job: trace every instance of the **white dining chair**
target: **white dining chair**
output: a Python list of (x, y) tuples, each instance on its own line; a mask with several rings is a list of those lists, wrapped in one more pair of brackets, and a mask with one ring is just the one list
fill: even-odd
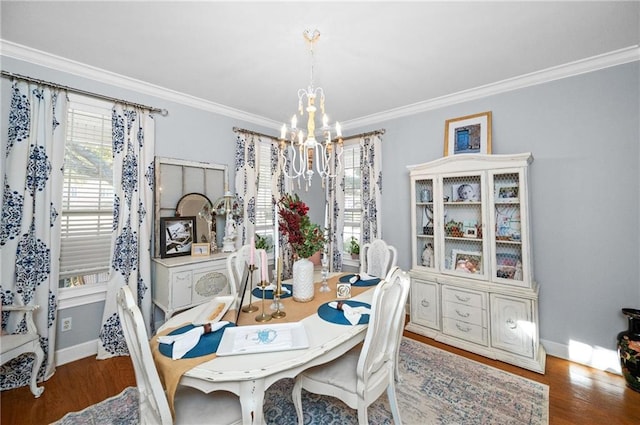
[(375, 276), (381, 278), (385, 277), (391, 269), (397, 265), (397, 250), (394, 246), (388, 245), (383, 239), (376, 239), (363, 245), (360, 254), (360, 272), (365, 273), (371, 276)]
[[(32, 393), (37, 399), (43, 393), (44, 387), (37, 387), (37, 376), (44, 359), (44, 354), (40, 342), (40, 338), (33, 317), (33, 313), (40, 307), (36, 305), (2, 305), (2, 313), (6, 312), (18, 314), (22, 313), (26, 326), (26, 332), (0, 335), (0, 366), (26, 353), (34, 353), (34, 357), (29, 384)], [(23, 319), (16, 319), (17, 324)]]
[(207, 394), (193, 388), (179, 385), (174, 398), (175, 422), (171, 414), (170, 407), (153, 360), (148, 338), (142, 316), (129, 287), (124, 285), (118, 293), (117, 306), (122, 328), (133, 365), (139, 397), (140, 423), (157, 425), (186, 424), (241, 424), (241, 412), (239, 398), (234, 394), (222, 391), (218, 391)]
[[(241, 281), (244, 275), (245, 269), (247, 269), (250, 261), (250, 245), (244, 245), (236, 251), (230, 254), (227, 258), (227, 268), (230, 284), (230, 289), (232, 294), (238, 294), (237, 303), (241, 302), (242, 296), (240, 292), (244, 283)], [(253, 274), (253, 282), (254, 288), (259, 281), (261, 275), (262, 257), (262, 253), (265, 249), (255, 249), (254, 262), (256, 269)], [(245, 292), (251, 291), (248, 283)], [(248, 298), (245, 294), (245, 299), (249, 299)]]
[(331, 362), (311, 368), (301, 373), (296, 377), (292, 395), (299, 423), (303, 425), (303, 414), (301, 394), (303, 389), (313, 393), (330, 396), (340, 399), (350, 407), (357, 410), (359, 424), (368, 424), (367, 407), (381, 396), (386, 390), (395, 424), (402, 424), (396, 398), (394, 372), (399, 338), (404, 322), (404, 306), (408, 296), (410, 281), (408, 274), (396, 266), (375, 288), (372, 300), (369, 323), (363, 344), (358, 346)]

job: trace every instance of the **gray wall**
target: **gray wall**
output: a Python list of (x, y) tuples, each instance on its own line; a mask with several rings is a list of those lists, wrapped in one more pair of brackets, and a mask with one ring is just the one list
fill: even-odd
[[(443, 149), (444, 123), (446, 119), (489, 110), (493, 111), (493, 154), (532, 152), (535, 159), (531, 167), (531, 190), (534, 272), (540, 287), (540, 335), (545, 343), (560, 349), (575, 341), (615, 351), (615, 334), (627, 326), (620, 311), (622, 307), (640, 307), (639, 254), (640, 159), (639, 146), (639, 66), (637, 62), (485, 98), (349, 131), (348, 134), (384, 128), (383, 145), (383, 237), (399, 249), (399, 265), (405, 269), (410, 268), (409, 180), (406, 166), (441, 158)], [(235, 137), (231, 127), (236, 126), (276, 135), (276, 131), (164, 100), (95, 82), (66, 73), (3, 57), (2, 69), (167, 109), (170, 116), (156, 118), (156, 154), (161, 156), (229, 164), (231, 185), (233, 186)], [(311, 205), (311, 220), (323, 223), (322, 193), (317, 180), (312, 189), (301, 196)], [(99, 316), (101, 310), (95, 303), (91, 309), (78, 308), (59, 315), (64, 318), (73, 313), (74, 328), (89, 311)], [(59, 349), (87, 341), (87, 334), (73, 336), (65, 333)], [(8, 106), (8, 80), (2, 78), (2, 110)], [(5, 140), (7, 134), (4, 113), (1, 131)]]

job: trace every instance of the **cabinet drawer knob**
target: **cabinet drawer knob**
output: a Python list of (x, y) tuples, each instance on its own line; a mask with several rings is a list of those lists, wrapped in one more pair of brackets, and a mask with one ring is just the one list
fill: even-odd
[(470, 301), (471, 297), (462, 297), (456, 294), (455, 295), (456, 299), (457, 299), (462, 302), (466, 302)]
[(468, 327), (464, 327), (462, 326), (458, 323), (456, 323), (456, 325), (457, 329), (461, 331), (466, 333), (472, 330), (472, 328)]
[(461, 317), (466, 318), (470, 316), (470, 313), (466, 312), (467, 313), (461, 312), (457, 309), (455, 309), (455, 312)]
[(421, 306), (425, 307), (425, 308), (430, 306), (430, 302), (424, 299), (421, 302)]
[(506, 323), (509, 328), (512, 329), (516, 329), (517, 327), (517, 322), (512, 319), (507, 319)]

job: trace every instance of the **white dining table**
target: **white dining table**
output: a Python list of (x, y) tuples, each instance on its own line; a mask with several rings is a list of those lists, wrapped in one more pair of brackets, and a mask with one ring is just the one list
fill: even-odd
[[(312, 313), (301, 321), (307, 333), (309, 344), (308, 348), (303, 349), (224, 356), (220, 356), (194, 367), (183, 374), (178, 384), (195, 388), (206, 393), (221, 390), (228, 391), (238, 395), (241, 404), (243, 424), (265, 424), (263, 413), (264, 392), (275, 382), (284, 378), (293, 378), (304, 370), (317, 365), (326, 363), (342, 355), (364, 340), (367, 325), (349, 325), (335, 324), (324, 320), (316, 313)], [(174, 316), (159, 328), (157, 332), (177, 326), (191, 320), (199, 314), (207, 305), (202, 305)], [(352, 298), (352, 300), (365, 302), (370, 304), (375, 286)], [(269, 306), (272, 300), (266, 300), (266, 312), (270, 313)], [(283, 321), (272, 319), (269, 323), (279, 323)]]

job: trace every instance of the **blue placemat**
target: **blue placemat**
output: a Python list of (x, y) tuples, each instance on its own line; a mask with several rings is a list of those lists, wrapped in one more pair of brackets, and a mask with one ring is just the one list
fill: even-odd
[[(355, 282), (357, 283), (352, 284), (352, 286), (359, 287), (364, 287), (373, 286), (379, 283), (381, 279), (379, 278), (372, 278), (374, 279), (364, 280), (359, 280)], [(349, 279), (356, 275), (354, 274), (348, 274), (339, 278), (339, 281), (345, 283), (349, 283)]]
[[(352, 325), (345, 317), (342, 311), (336, 309), (329, 306), (329, 303), (325, 303), (319, 307), (317, 312), (320, 317), (325, 320), (332, 323), (346, 325)], [(346, 300), (345, 303), (352, 307), (358, 307), (363, 306), (369, 308), (371, 308), (370, 304), (358, 301)], [(369, 323), (370, 314), (362, 314), (358, 324), (365, 324)]]
[[(282, 286), (286, 288), (291, 292), (287, 293), (283, 291), (283, 296), (282, 294), (281, 299), (283, 299), (288, 298), (292, 296), (292, 285), (290, 284), (282, 284)], [(258, 287), (257, 287), (252, 290), (252, 295), (257, 298), (262, 299), (262, 291), (263, 290)], [(265, 299), (273, 299), (273, 290), (268, 290), (266, 291), (265, 292)]]
[[(217, 351), (220, 342), (225, 329), (228, 327), (232, 327), (236, 325), (231, 323), (218, 330), (217, 331), (202, 335), (197, 345), (185, 354), (182, 358), (191, 358), (198, 357), (214, 353)], [(165, 344), (159, 343), (159, 349), (160, 353), (172, 359), (173, 344)], [(196, 327), (192, 324), (188, 324), (171, 332), (167, 335), (176, 335), (184, 333)]]

